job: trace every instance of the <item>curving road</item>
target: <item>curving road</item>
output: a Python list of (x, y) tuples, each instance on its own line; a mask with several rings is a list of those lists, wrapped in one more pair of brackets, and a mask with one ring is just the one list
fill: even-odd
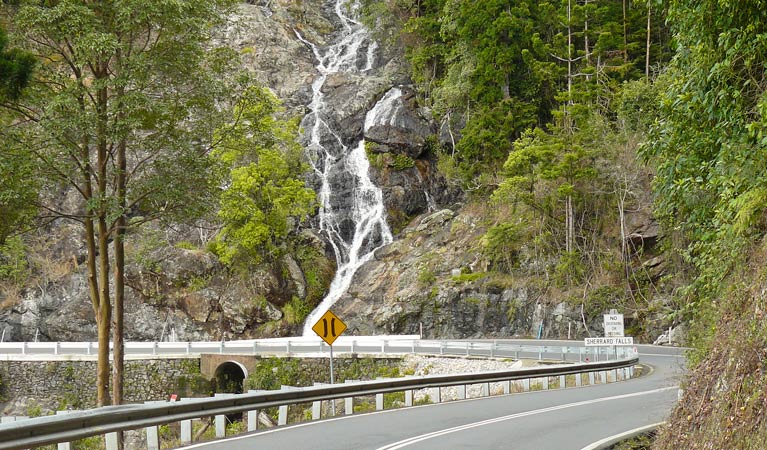
[[(639, 345), (640, 360), (649, 374), (626, 382), (474, 399), (327, 419), (257, 432), (220, 441), (186, 447), (223, 450), (252, 449), (328, 450), (461, 449), (528, 449), (577, 450), (606, 437), (664, 420), (677, 400), (679, 378), (683, 372), (684, 360), (681, 349)], [(571, 341), (534, 341), (539, 345), (578, 345)], [(532, 341), (505, 341), (530, 345)]]

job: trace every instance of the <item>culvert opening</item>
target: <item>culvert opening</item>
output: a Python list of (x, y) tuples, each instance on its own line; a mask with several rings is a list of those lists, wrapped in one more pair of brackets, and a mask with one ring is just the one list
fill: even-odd
[(244, 381), (247, 376), (247, 371), (244, 366), (236, 362), (230, 361), (222, 364), (217, 368), (215, 373), (216, 385), (216, 392), (221, 393), (234, 393), (238, 394), (243, 392)]

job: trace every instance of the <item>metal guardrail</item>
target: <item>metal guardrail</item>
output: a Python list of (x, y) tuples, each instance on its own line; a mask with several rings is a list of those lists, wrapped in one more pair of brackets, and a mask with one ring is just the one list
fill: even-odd
[[(424, 376), (297, 388), (292, 390), (266, 391), (212, 398), (189, 399), (179, 402), (166, 402), (104, 407), (62, 415), (44, 417), (0, 425), (0, 449), (19, 449), (75, 440), (90, 436), (106, 434), (110, 443), (110, 433), (212, 416), (222, 417), (226, 414), (247, 412), (299, 403), (317, 402), (359, 396), (381, 396), (385, 393), (404, 391), (412, 404), (412, 390), (500, 382), (507, 382), (503, 392), (508, 393), (511, 380), (528, 380), (543, 377), (548, 385), (548, 377), (560, 377), (562, 381), (566, 375), (589, 373), (593, 384), (594, 373), (599, 373), (602, 382), (606, 382), (608, 370), (614, 372), (613, 380), (618, 381), (620, 373), (625, 380), (633, 375), (633, 367), (638, 361), (637, 356), (613, 361), (595, 362), (499, 371), (461, 374)], [(155, 446), (149, 441), (150, 449)], [(116, 442), (113, 433), (111, 441)]]
[[(512, 344), (501, 341), (444, 341), (419, 339), (417, 335), (401, 336), (342, 336), (337, 339), (333, 347), (337, 353), (402, 354), (410, 353), (494, 357), (501, 353), (508, 357), (573, 360), (584, 361), (599, 361), (632, 356), (632, 350), (626, 347), (541, 346)], [(126, 357), (176, 357), (182, 354), (191, 357), (205, 353), (251, 355), (283, 355), (310, 354), (327, 355), (330, 347), (318, 338), (278, 338), (254, 340), (186, 342), (126, 342), (125, 347)], [(43, 359), (49, 356), (53, 359), (60, 356), (78, 356), (95, 358), (98, 350), (98, 342), (8, 342), (0, 344), (0, 360), (25, 359), (31, 357)]]

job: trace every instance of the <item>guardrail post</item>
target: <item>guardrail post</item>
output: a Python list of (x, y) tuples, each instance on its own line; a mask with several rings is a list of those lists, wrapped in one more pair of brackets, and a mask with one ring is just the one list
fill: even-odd
[(503, 394), (506, 395), (510, 394), (511, 390), (511, 381), (509, 380), (507, 380), (502, 383), (503, 389)]
[(443, 355), (444, 353), (444, 341), (440, 341), (440, 345), (439, 349), (440, 351), (440, 355)]
[(575, 376), (575, 383), (576, 387), (581, 387), (582, 385), (582, 380), (581, 373), (576, 373)]
[(495, 356), (495, 351), (497, 343), (497, 341), (495, 340), (493, 340), (490, 350), (490, 356), (491, 358)]
[(147, 447), (148, 450), (160, 450), (158, 427), (156, 426), (149, 426), (151, 427), (146, 427), (146, 431)]
[(221, 340), (219, 344), (219, 354), (223, 354), (224, 352), (224, 340)]
[[(226, 416), (222, 414), (216, 415), (214, 419), (215, 423), (215, 434), (216, 438), (221, 438), (225, 437), (226, 427)], [(231, 394), (214, 394), (214, 397), (222, 398), (231, 396)]]
[(618, 370), (616, 369), (614, 369), (612, 370), (613, 374), (613, 381), (616, 382), (618, 381)]
[(180, 439), (182, 444), (190, 444), (192, 441), (192, 423), (191, 418), (187, 420), (182, 420), (180, 423)]
[[(278, 416), (278, 426), (285, 425), (287, 424), (288, 416), (288, 410), (289, 404), (279, 405)], [(283, 385), (280, 388), (280, 390), (301, 390), (293, 386)]]
[(559, 378), (559, 388), (562, 389), (566, 388), (566, 376), (564, 375), (560, 375)]
[(472, 342), (466, 342), (466, 355), (469, 356), (470, 354), (470, 349), (472, 345)]
[(413, 341), (415, 340), (411, 341), (411, 353), (414, 354), (416, 353), (415, 349), (416, 345), (415, 347), (415, 341)]
[(530, 379), (528, 378), (522, 380), (523, 388), (524, 392), (529, 392), (530, 390)]
[(519, 350), (516, 350), (515, 353), (515, 359), (518, 360), (519, 360)]
[(289, 356), (291, 353), (291, 342), (292, 341), (288, 340), (286, 342), (286, 354)]
[(542, 359), (542, 347), (539, 346), (538, 349), (538, 360), (541, 361)]
[[(105, 450), (118, 450), (118, 432), (109, 432), (111, 433), (106, 433), (105, 438)], [(191, 438), (190, 441), (191, 443)]]
[(441, 399), (441, 389), (440, 387), (436, 387), (434, 390), (435, 395), (434, 399), (434, 403), (436, 403), (438, 404), (442, 402)]
[(387, 340), (382, 340), (381, 349), (381, 353), (385, 353), (386, 341)]
[(92, 351), (92, 342), (88, 341), (90, 342), (87, 342), (86, 353), (87, 355), (91, 355)]
[[(354, 413), (353, 409), (354, 401), (354, 397), (352, 396), (353, 397), (348, 397), (344, 398), (344, 414), (346, 415), (350, 415)], [(345, 380), (345, 383), (353, 383), (358, 382), (358, 380)]]
[(384, 394), (382, 393), (377, 393), (375, 399), (376, 397), (376, 411), (380, 411), (384, 409)]
[(54, 345), (54, 355), (58, 355), (59, 354), (59, 350), (60, 344), (57, 340)]
[(546, 376), (542, 378), (542, 389), (544, 390), (548, 390), (549, 388), (549, 378), (550, 377)]
[(594, 385), (595, 383), (595, 376), (594, 372), (589, 372), (588, 377), (589, 375), (589, 385)]
[(153, 342), (152, 345), (152, 355), (156, 355), (157, 354), (157, 350), (158, 346), (157, 342)]
[(602, 384), (606, 384), (607, 382), (607, 372), (603, 370), (604, 371), (600, 371), (600, 381)]
[(26, 355), (27, 344), (26, 342), (22, 342), (21, 347), (21, 353), (22, 355)]
[(489, 383), (483, 383), (481, 386), (481, 396), (486, 397), (488, 397), (490, 394)]
[(629, 372), (630, 378), (633, 378), (634, 376), (634, 370), (635, 370), (633, 365), (629, 367)]
[[(57, 450), (70, 450), (71, 448), (71, 443), (69, 442), (61, 442), (57, 444)], [(62, 411), (56, 411), (55, 415), (64, 415), (69, 413), (69, 411), (64, 410)]]
[(350, 351), (352, 354), (355, 353), (355, 340), (352, 340), (351, 343), (351, 347)]
[(466, 385), (458, 385), (457, 387), (456, 385), (457, 393), (457, 399), (460, 400), (466, 399), (467, 388)]
[[(148, 450), (160, 450), (158, 426), (156, 425), (145, 427), (147, 447)], [(164, 403), (159, 401), (148, 401), (143, 404), (148, 404)]]
[[(258, 428), (258, 418), (259, 410), (251, 410), (247, 411), (247, 432), (256, 431)], [(255, 394), (261, 392), (260, 390), (248, 390), (247, 393), (250, 394)]]
[(190, 354), (191, 352), (191, 342), (187, 341), (185, 350), (186, 354)]
[(563, 347), (562, 350), (562, 360), (565, 361), (566, 361), (566, 355), (568, 352), (569, 348), (567, 347)]
[(409, 407), (413, 406), (413, 390), (406, 390), (405, 393), (405, 407)]

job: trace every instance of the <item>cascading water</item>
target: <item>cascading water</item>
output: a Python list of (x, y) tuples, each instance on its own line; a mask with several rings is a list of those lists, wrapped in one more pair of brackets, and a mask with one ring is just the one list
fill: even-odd
[[(352, 148), (344, 144), (339, 132), (331, 127), (328, 118), (328, 109), (322, 89), (330, 73), (353, 72), (363, 73), (372, 69), (375, 61), (376, 45), (363, 25), (353, 18), (359, 6), (358, 1), (335, 0), (335, 11), (343, 26), (337, 41), (323, 50), (307, 40), (296, 30), (297, 37), (311, 48), (318, 62), (319, 76), (312, 85), (313, 98), (309, 105), (310, 113), (305, 116), (302, 123), (307, 152), (314, 171), (321, 182), (318, 194), (320, 202), (319, 219), (321, 232), (326, 234), (334, 250), (338, 269), (327, 295), (320, 304), (307, 318), (304, 328), (304, 335), (313, 335), (312, 326), (348, 288), (357, 269), (372, 257), (376, 249), (391, 242), (393, 238), (386, 222), (382, 191), (371, 182), (368, 175), (369, 163), (366, 156), (364, 139)], [(366, 122), (375, 120), (376, 106), (366, 117)], [(349, 15), (344, 10), (344, 4), (349, 4)]]

